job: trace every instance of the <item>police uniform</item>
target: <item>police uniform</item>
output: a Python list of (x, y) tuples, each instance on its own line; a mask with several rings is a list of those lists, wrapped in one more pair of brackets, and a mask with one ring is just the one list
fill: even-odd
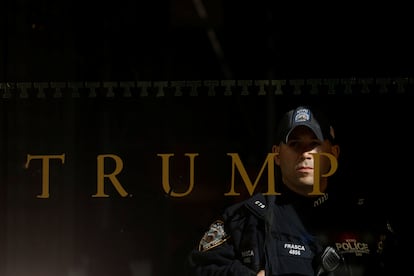
[(229, 207), (224, 212), (222, 218), (212, 223), (210, 228), (201, 239), (198, 247), (192, 251), (188, 259), (191, 275), (256, 275), (258, 271), (264, 269), (267, 275), (328, 275), (335, 276), (350, 275), (354, 276), (367, 275), (394, 275), (392, 263), (387, 267), (387, 257), (393, 257), (394, 253), (387, 252), (389, 246), (395, 243), (392, 229), (382, 217), (375, 217), (361, 200), (345, 206), (343, 201), (337, 199), (333, 200), (329, 199), (329, 193), (316, 199), (301, 197), (287, 190), (280, 196), (266, 196), (259, 193), (246, 200)]
[[(301, 196), (291, 191), (284, 185), (279, 186), (281, 195), (267, 196), (259, 193), (226, 209), (221, 219), (214, 222), (202, 238), (197, 249), (193, 250), (188, 258), (191, 275), (256, 275), (258, 271), (265, 270), (266, 276), (285, 275), (321, 275), (340, 276), (395, 275), (398, 267), (394, 263), (397, 255), (394, 250), (396, 241), (392, 229), (380, 211), (374, 209), (364, 202), (334, 191), (330, 190), (331, 182), (325, 194), (318, 198)], [(286, 113), (281, 119), (276, 135), (276, 144), (287, 143), (291, 131), (298, 126), (305, 126), (311, 129), (319, 141), (329, 140), (335, 143), (335, 134), (331, 125), (323, 114), (311, 111), (308, 107), (301, 106)]]

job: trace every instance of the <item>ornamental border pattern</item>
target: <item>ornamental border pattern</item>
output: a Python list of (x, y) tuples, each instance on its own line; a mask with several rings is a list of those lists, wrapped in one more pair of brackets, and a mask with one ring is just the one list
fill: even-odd
[(196, 80), (162, 81), (67, 81), (58, 82), (54, 81), (34, 82), (0, 82), (0, 99), (24, 98), (78, 98), (82, 97), (93, 98), (101, 97), (106, 98), (120, 97), (125, 98), (158, 97), (203, 96), (211, 97), (216, 96), (247, 96), (252, 95), (263, 96), (271, 94), (276, 96), (291, 95), (355, 95), (374, 94), (378, 95), (397, 94), (412, 94), (414, 86), (414, 77), (402, 77), (400, 78), (354, 78), (296, 79), (274, 80)]

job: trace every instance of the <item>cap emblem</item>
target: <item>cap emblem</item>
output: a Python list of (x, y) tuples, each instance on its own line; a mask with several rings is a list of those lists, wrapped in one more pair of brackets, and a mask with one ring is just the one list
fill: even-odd
[(300, 122), (310, 121), (310, 119), (311, 113), (309, 109), (303, 108), (302, 109), (298, 109), (295, 114), (294, 121), (295, 123)]

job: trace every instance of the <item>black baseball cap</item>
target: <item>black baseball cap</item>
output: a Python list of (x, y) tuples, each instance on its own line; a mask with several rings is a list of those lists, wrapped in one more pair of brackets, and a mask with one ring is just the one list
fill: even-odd
[(289, 135), (295, 127), (300, 126), (306, 126), (310, 128), (315, 134), (318, 139), (322, 141), (328, 139), (332, 142), (334, 142), (335, 138), (334, 130), (326, 116), (321, 111), (316, 109), (312, 109), (307, 106), (300, 106), (296, 108), (291, 110), (284, 114), (282, 118), (279, 123), (276, 134), (276, 142), (278, 143), (282, 142), (287, 143)]

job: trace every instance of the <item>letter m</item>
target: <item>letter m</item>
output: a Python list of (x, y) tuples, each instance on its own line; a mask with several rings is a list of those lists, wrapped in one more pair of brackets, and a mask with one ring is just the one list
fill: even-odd
[(236, 196), (241, 194), (235, 191), (235, 177), (236, 169), (240, 174), (245, 185), (250, 195), (254, 195), (253, 194), (264, 171), (267, 166), (268, 173), (268, 191), (265, 195), (276, 195), (281, 194), (275, 191), (275, 182), (274, 171), (275, 173), (274, 165), (274, 161), (275, 153), (268, 153), (265, 161), (257, 177), (253, 184), (247, 173), (244, 166), (241, 161), (239, 155), (236, 153), (228, 153), (227, 155), (232, 158), (232, 169), (231, 188), (229, 192), (225, 193), (225, 196)]

